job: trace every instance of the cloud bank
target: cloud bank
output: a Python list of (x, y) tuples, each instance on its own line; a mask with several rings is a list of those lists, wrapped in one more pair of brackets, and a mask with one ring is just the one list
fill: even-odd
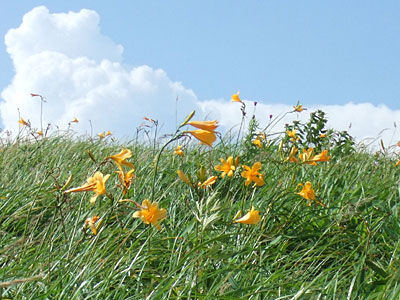
[(82, 133), (89, 130), (89, 119), (92, 123), (95, 131), (111, 130), (121, 135), (132, 135), (145, 116), (163, 121), (175, 128), (176, 97), (179, 97), (179, 110), (182, 116), (195, 107), (196, 97), (193, 91), (184, 87), (181, 83), (172, 81), (164, 71), (144, 65), (129, 69), (122, 64), (123, 47), (100, 33), (99, 17), (96, 12), (84, 9), (76, 13), (51, 13), (45, 6), (35, 8), (24, 16), (21, 24), (18, 28), (9, 30), (5, 37), (6, 46), (15, 68), (15, 75), (10, 85), (3, 90), (1, 95), (4, 100), (0, 105), (1, 117), (6, 130), (18, 131), (18, 108), (23, 119), (29, 119), (34, 127), (40, 127), (40, 103), (38, 98), (31, 98), (30, 93), (45, 95), (47, 101), (44, 105), (43, 124), (51, 123), (65, 129), (69, 121), (76, 117), (81, 121), (75, 128)]
[[(290, 123), (295, 120), (305, 122), (309, 120), (310, 113), (319, 110), (325, 111), (328, 122), (326, 127), (341, 131), (346, 131), (355, 138), (357, 142), (361, 142), (365, 145), (372, 143), (372, 147), (378, 145), (380, 138), (384, 141), (385, 145), (393, 144), (400, 140), (400, 132), (397, 128), (396, 122), (400, 122), (400, 110), (392, 110), (384, 105), (375, 105), (368, 103), (348, 103), (344, 105), (316, 105), (307, 107), (307, 109), (300, 113), (290, 113), (283, 115), (287, 112), (293, 111), (293, 106), (278, 104), (268, 104), (258, 103), (254, 108), (254, 102), (249, 101), (245, 101), (247, 109), (246, 125), (253, 112), (260, 124), (260, 128), (265, 128), (270, 122), (270, 115), (281, 120), (268, 128), (271, 133), (279, 132), (285, 129), (285, 124)], [(225, 128), (233, 128), (238, 125), (242, 115), (238, 103), (228, 103), (224, 101), (209, 100), (198, 103), (203, 112), (212, 118), (218, 119)], [(283, 116), (282, 120), (279, 116)]]
[[(144, 116), (159, 120), (167, 133), (176, 127), (175, 115), (178, 110), (178, 123), (193, 109), (198, 111), (197, 119), (207, 118), (219, 120), (222, 131), (237, 127), (241, 119), (240, 104), (229, 102), (228, 96), (226, 100), (199, 100), (191, 89), (184, 87), (182, 83), (171, 80), (164, 70), (152, 68), (146, 65), (129, 68), (123, 64), (123, 47), (101, 33), (99, 16), (95, 11), (84, 9), (78, 12), (52, 13), (44, 6), (39, 6), (26, 13), (19, 28), (10, 29), (5, 36), (5, 43), (15, 69), (15, 75), (10, 84), (1, 92), (0, 115), (6, 131), (18, 132), (18, 109), (23, 119), (29, 119), (33, 127), (40, 128), (40, 104), (38, 98), (32, 98), (29, 93), (36, 93), (44, 95), (48, 101), (44, 104), (43, 121), (45, 126), (47, 122), (65, 129), (75, 116), (81, 121), (73, 128), (80, 133), (90, 132), (89, 119), (93, 125), (94, 133), (106, 130), (110, 130), (120, 136), (132, 136), (142, 122)], [(400, 120), (400, 111), (392, 110), (383, 105), (376, 106), (368, 103), (355, 104), (349, 103), (344, 105), (314, 106), (299, 114), (289, 114), (274, 127), (276, 131), (282, 130), (284, 125), (295, 119), (306, 120), (309, 112), (319, 109), (326, 111), (329, 122), (329, 126), (339, 130), (347, 130), (360, 141), (368, 137), (377, 138), (380, 133), (386, 144), (400, 140), (393, 123)], [(257, 103), (255, 113), (262, 126), (268, 125), (270, 115), (275, 116), (294, 109), (289, 105)], [(247, 101), (248, 117), (253, 113), (253, 102)]]

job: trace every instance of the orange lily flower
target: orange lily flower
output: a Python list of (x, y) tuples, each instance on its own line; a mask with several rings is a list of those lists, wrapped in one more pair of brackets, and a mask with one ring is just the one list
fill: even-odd
[(174, 151), (175, 154), (182, 157), (184, 156), (183, 150), (182, 152), (181, 148), (183, 146), (179, 145), (178, 145)]
[(212, 176), (210, 177), (202, 183), (200, 182), (198, 183), (198, 187), (207, 188), (207, 187), (212, 185), (215, 184), (216, 181), (218, 177), (216, 176)]
[(133, 156), (131, 150), (123, 148), (122, 148), (121, 152), (117, 154), (107, 157), (107, 159), (111, 159), (114, 160), (120, 170), (123, 167), (120, 165), (124, 165), (132, 169), (134, 168), (134, 165), (131, 163), (125, 160)]
[(312, 158), (312, 161), (317, 162), (328, 162), (330, 160), (330, 156), (326, 155), (328, 154), (328, 150), (323, 150), (320, 154), (316, 155)]
[(313, 161), (313, 148), (306, 149), (308, 150), (303, 149), (303, 153), (299, 154), (299, 157), (302, 162), (306, 164), (314, 165), (315, 167), (316, 163), (317, 162)]
[(132, 169), (126, 173), (123, 172), (122, 167), (118, 172), (117, 170), (119, 180), (121, 183), (122, 188), (123, 186), (123, 194), (125, 195), (130, 186), (133, 179), (135, 177), (133, 173), (136, 170)]
[(240, 91), (236, 92), (238, 93), (232, 95), (231, 100), (233, 102), (238, 102), (242, 103), (241, 99), (239, 97)]
[(260, 222), (261, 220), (261, 218), (259, 214), (259, 211), (254, 209), (254, 207), (252, 207), (250, 211), (245, 215), (243, 217), (236, 220), (235, 219), (235, 223), (248, 224), (254, 225)]
[(205, 144), (206, 144), (211, 147), (212, 147), (212, 143), (216, 140), (216, 136), (215, 132), (211, 131), (204, 130), (202, 129), (197, 129), (199, 130), (187, 131), (187, 132), (191, 134), (202, 143)]
[(313, 201), (314, 201), (318, 204), (324, 207), (326, 207), (327, 206), (323, 203), (315, 199), (315, 192), (312, 186), (311, 182), (307, 181), (304, 185), (303, 184), (299, 184), (299, 186), (302, 186), (304, 186), (303, 187), (301, 191), (299, 193), (295, 193), (301, 196), (308, 201), (308, 206), (311, 206), (312, 202)]
[(233, 163), (233, 156), (230, 156), (226, 161), (222, 158), (220, 158), (221, 164), (222, 165), (219, 165), (215, 166), (215, 170), (218, 171), (222, 172), (221, 177), (224, 178), (225, 176), (226, 175), (230, 177), (232, 177), (237, 166), (239, 162), (239, 158), (237, 157), (235, 161), (235, 163)]
[(214, 132), (218, 125), (216, 120), (212, 121), (191, 121), (186, 124), (190, 125), (199, 129), (202, 129), (207, 131)]
[(30, 124), (27, 122), (22, 118), (20, 118), (18, 122), (20, 124), (23, 126), (27, 126)]
[(103, 175), (100, 171), (98, 171), (93, 175), (95, 176), (87, 178), (87, 183), (80, 187), (69, 189), (63, 193), (79, 192), (92, 191), (96, 194), (90, 199), (90, 203), (93, 204), (95, 203), (97, 197), (100, 195), (106, 194), (105, 184), (108, 179), (109, 179), (110, 175), (111, 174), (108, 174), (104, 176)]
[(246, 178), (245, 185), (248, 186), (251, 182), (255, 182), (254, 187), (257, 186), (261, 186), (265, 184), (264, 177), (261, 173), (257, 172), (262, 166), (261, 162), (255, 162), (251, 168), (247, 165), (243, 165), (243, 168), (247, 171), (243, 171), (241, 174), (242, 177)]
[(299, 105), (293, 106), (294, 110), (294, 111), (298, 112), (302, 112), (304, 109), (302, 105), (298, 104)]
[(158, 207), (158, 203), (155, 202), (151, 203), (150, 200), (146, 199), (142, 202), (141, 208), (143, 208), (139, 211), (136, 211), (133, 215), (134, 218), (139, 218), (146, 224), (151, 224), (159, 230), (161, 229), (161, 225), (160, 224), (162, 220), (166, 218), (167, 214), (167, 213), (166, 209), (159, 209)]

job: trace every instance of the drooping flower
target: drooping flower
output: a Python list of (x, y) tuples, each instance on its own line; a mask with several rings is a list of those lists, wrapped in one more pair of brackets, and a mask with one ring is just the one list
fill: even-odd
[(232, 95), (231, 100), (233, 102), (238, 102), (242, 103), (241, 99), (239, 97), (240, 91), (236, 92), (238, 93)]
[(287, 159), (285, 160), (287, 161), (297, 163), (298, 161), (298, 159), (294, 156), (297, 154), (298, 150), (294, 145), (291, 149), (291, 150)]
[(36, 133), (40, 136), (43, 136), (43, 131), (41, 130)]
[(214, 184), (215, 184), (216, 181), (218, 177), (216, 176), (212, 176), (208, 178), (208, 179), (201, 183), (201, 182), (198, 183), (198, 187), (205, 188), (206, 188)]
[(260, 170), (262, 166), (261, 162), (255, 162), (251, 168), (247, 165), (243, 165), (243, 168), (247, 171), (243, 171), (241, 174), (242, 177), (246, 178), (245, 185), (248, 186), (251, 182), (255, 182), (254, 186), (261, 186), (265, 184), (264, 177), (261, 173), (257, 171)]
[(220, 158), (221, 164), (216, 166), (215, 165), (215, 170), (218, 171), (222, 172), (221, 177), (224, 178), (227, 174), (227, 176), (232, 177), (237, 166), (239, 162), (239, 158), (237, 157), (234, 163), (233, 160), (233, 156), (230, 156), (226, 161), (222, 158)]
[(158, 203), (155, 202), (151, 203), (149, 199), (145, 199), (142, 203), (140, 211), (136, 211), (133, 215), (134, 218), (139, 218), (146, 224), (152, 224), (155, 228), (159, 230), (161, 229), (161, 225), (160, 224), (162, 220), (166, 218), (167, 214), (167, 210), (163, 208), (159, 210)]
[(79, 121), (75, 116), (74, 119), (71, 121), (69, 122), (74, 123), (78, 123)]
[(193, 185), (192, 184), (188, 178), (186, 176), (181, 170), (177, 170), (177, 173), (180, 179), (185, 183), (189, 185)]
[(183, 146), (179, 145), (178, 145), (174, 151), (175, 154), (182, 157), (184, 156), (184, 153), (182, 149), (180, 148)]
[(317, 162), (313, 161), (313, 148), (308, 148), (307, 150), (303, 149), (303, 152), (300, 154), (299, 155), (300, 160), (305, 164), (316, 165), (316, 163)]
[(134, 177), (134, 176), (133, 172), (136, 170), (132, 169), (126, 173), (125, 174), (121, 167), (119, 171), (117, 171), (119, 180), (123, 189), (123, 194), (125, 195), (130, 187), (131, 184)]
[(186, 124), (190, 125), (199, 129), (202, 129), (207, 131), (214, 132), (218, 125), (216, 120), (212, 121), (191, 121)]
[(85, 220), (85, 227), (89, 227), (92, 231), (94, 235), (97, 235), (97, 229), (98, 229), (95, 225), (95, 223), (99, 220), (99, 216), (92, 216), (94, 217), (90, 217)]
[(93, 204), (95, 203), (97, 197), (100, 195), (106, 194), (106, 190), (105, 185), (106, 181), (110, 178), (110, 174), (108, 174), (104, 176), (103, 175), (100, 171), (98, 171), (93, 175), (95, 176), (87, 178), (87, 183), (80, 187), (69, 189), (63, 193), (79, 192), (92, 191), (96, 194), (90, 199), (90, 203)]
[(202, 143), (205, 144), (206, 144), (211, 147), (212, 147), (213, 142), (216, 140), (216, 136), (215, 132), (211, 131), (204, 130), (202, 129), (197, 129), (199, 130), (187, 131), (187, 132), (191, 134)]
[(261, 220), (261, 218), (259, 214), (259, 211), (254, 209), (254, 207), (252, 207), (250, 211), (247, 214), (240, 218), (235, 220), (235, 223), (248, 224), (254, 225), (260, 222)]
[(122, 169), (122, 165), (124, 165), (132, 169), (134, 168), (134, 165), (126, 160), (127, 159), (133, 156), (131, 150), (123, 148), (122, 148), (121, 152), (117, 154), (107, 157), (107, 159), (111, 159), (114, 160), (117, 165), (119, 169)]
[(18, 122), (20, 124), (23, 126), (27, 126), (30, 124), (27, 122), (21, 117)]
[(330, 160), (330, 156), (328, 156), (328, 150), (324, 150), (319, 154), (314, 156), (311, 160), (315, 162), (328, 162)]

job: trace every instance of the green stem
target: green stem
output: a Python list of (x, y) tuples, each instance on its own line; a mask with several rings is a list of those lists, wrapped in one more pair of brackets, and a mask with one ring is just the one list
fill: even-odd
[(161, 148), (156, 157), (156, 161), (154, 171), (153, 181), (152, 184), (151, 201), (154, 201), (155, 188), (156, 178), (158, 171), (158, 166), (160, 158), (161, 155), (164, 150), (169, 144), (178, 139), (182, 136), (181, 134), (177, 135), (176, 135), (179, 130), (179, 127), (174, 137), (171, 139)]

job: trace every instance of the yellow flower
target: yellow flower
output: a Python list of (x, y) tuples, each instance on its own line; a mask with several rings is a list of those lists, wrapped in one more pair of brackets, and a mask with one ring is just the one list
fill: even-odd
[(400, 160), (396, 162), (395, 166), (396, 168), (399, 164), (400, 166)]
[(23, 126), (27, 126), (30, 124), (27, 122), (22, 118), (20, 118), (18, 122), (20, 124)]
[(287, 130), (286, 132), (289, 137), (290, 137), (292, 141), (298, 140), (300, 138), (296, 136), (296, 130)]
[(263, 147), (262, 146), (262, 143), (260, 139), (258, 138), (257, 138), (251, 142), (259, 148)]
[(177, 170), (177, 173), (180, 179), (185, 183), (189, 185), (192, 185), (188, 178), (186, 176), (181, 170)]
[(134, 176), (133, 172), (136, 170), (132, 169), (126, 173), (123, 172), (122, 167), (118, 172), (117, 170), (119, 180), (121, 183), (122, 188), (123, 186), (123, 194), (125, 195), (130, 186)]
[(187, 124), (197, 128), (200, 129), (212, 132), (214, 132), (218, 125), (216, 120), (212, 121), (191, 121), (187, 123)]
[(325, 138), (327, 134), (326, 133), (322, 133), (318, 136), (321, 138)]
[(298, 112), (302, 112), (304, 110), (302, 105), (298, 104), (299, 105), (293, 106), (294, 110), (294, 111)]
[(161, 229), (161, 225), (160, 224), (162, 220), (166, 218), (167, 214), (167, 213), (166, 209), (159, 209), (158, 207), (158, 203), (155, 202), (151, 203), (149, 199), (145, 199), (142, 203), (140, 211), (136, 211), (133, 215), (134, 218), (139, 218), (146, 224), (151, 224), (159, 230)]
[(312, 161), (317, 162), (326, 162), (330, 160), (330, 156), (326, 155), (328, 154), (328, 150), (323, 150), (320, 154), (316, 155), (312, 158)]
[(241, 218), (234, 221), (237, 223), (246, 224), (250, 224), (254, 225), (260, 222), (261, 220), (261, 218), (259, 214), (259, 211), (254, 209), (254, 207), (252, 207), (250, 211), (245, 215)]
[(181, 148), (183, 146), (179, 145), (178, 145), (174, 151), (175, 154), (182, 157), (184, 156), (183, 150), (182, 152)]
[(222, 158), (220, 158), (221, 164), (222, 165), (219, 165), (215, 166), (215, 170), (218, 171), (222, 172), (221, 177), (224, 178), (226, 174), (227, 175), (230, 177), (232, 177), (237, 166), (239, 162), (239, 158), (237, 157), (235, 161), (235, 163), (233, 163), (233, 156), (230, 156), (226, 161)]
[(215, 184), (216, 181), (218, 177), (216, 176), (212, 176), (210, 177), (202, 183), (200, 182), (198, 183), (198, 187), (207, 188), (207, 187), (212, 185)]
[(99, 217), (97, 216), (92, 216), (94, 217), (87, 218), (85, 221), (85, 227), (89, 227), (92, 231), (94, 235), (97, 235), (97, 229), (98, 229), (95, 225), (95, 224), (99, 219)]
[(70, 122), (74, 123), (78, 123), (79, 121), (75, 116), (74, 119), (71, 121)]
[(240, 98), (239, 97), (240, 91), (236, 92), (238, 93), (232, 95), (231, 100), (233, 102), (242, 102)]
[(126, 159), (130, 158), (132, 155), (132, 154), (131, 150), (123, 148), (122, 148), (121, 152), (117, 154), (107, 157), (107, 159), (111, 159), (114, 160), (120, 170), (122, 170), (122, 166), (120, 165), (124, 165), (132, 169), (134, 168), (134, 165), (131, 163), (126, 161)]
[(324, 207), (326, 207), (326, 205), (320, 201), (315, 198), (315, 192), (312, 186), (311, 182), (307, 181), (304, 186), (300, 182), (299, 186), (303, 186), (302, 190), (298, 193), (295, 193), (301, 196), (308, 201), (308, 206), (311, 206), (312, 202), (313, 201), (314, 201), (318, 204)]
[(299, 184), (299, 186), (302, 186), (304, 187), (302, 189), (299, 193), (295, 193), (301, 196), (305, 199), (309, 201), (308, 205), (310, 206), (312, 200), (315, 200), (315, 192), (312, 186), (311, 182), (307, 181), (304, 186), (303, 185), (304, 184)]
[(303, 153), (299, 154), (299, 157), (302, 162), (306, 164), (310, 164), (315, 166), (317, 162), (313, 161), (313, 148), (306, 149), (308, 150), (303, 149)]
[(105, 136), (109, 136), (112, 135), (109, 129), (105, 134)]
[(246, 165), (243, 165), (243, 168), (247, 171), (243, 171), (241, 174), (242, 177), (246, 178), (245, 185), (248, 186), (251, 182), (255, 182), (254, 186), (261, 186), (265, 184), (264, 177), (261, 173), (257, 172), (262, 166), (261, 162), (257, 162), (253, 164), (252, 168)]
[(100, 140), (104, 138), (105, 137), (105, 133), (103, 132), (101, 133), (99, 133), (98, 136)]
[(41, 130), (36, 133), (40, 136), (43, 136), (43, 131)]
[(110, 173), (105, 176), (99, 171), (98, 171), (93, 175), (95, 176), (87, 178), (87, 183), (80, 187), (70, 189), (64, 192), (65, 193), (77, 192), (92, 191), (95, 193), (95, 196), (91, 197), (90, 202), (91, 204), (95, 204), (96, 198), (100, 195), (106, 194), (105, 184), (109, 177), (110, 177)]
[(192, 134), (195, 138), (199, 140), (201, 143), (206, 144), (211, 147), (212, 147), (212, 143), (216, 140), (216, 136), (215, 132), (211, 131), (204, 130), (202, 129), (197, 129), (199, 130), (188, 131), (188, 133)]

